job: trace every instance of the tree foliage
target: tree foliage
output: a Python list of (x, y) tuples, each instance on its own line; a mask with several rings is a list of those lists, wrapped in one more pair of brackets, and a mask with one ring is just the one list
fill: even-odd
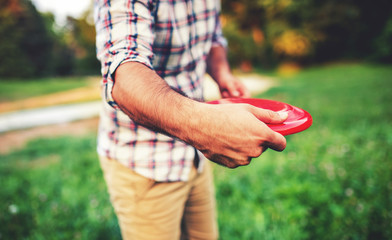
[[(392, 0), (378, 0), (374, 2), (363, 0), (303, 0), (299, 1), (289, 0), (222, 0), (222, 23), (224, 27), (224, 33), (229, 42), (229, 59), (233, 66), (244, 66), (248, 68), (252, 66), (273, 67), (282, 62), (292, 61), (306, 64), (344, 59), (366, 59), (392, 63)], [(26, 78), (47, 75), (98, 74), (100, 67), (95, 55), (95, 31), (92, 16), (92, 5), (80, 18), (68, 17), (66, 26), (60, 27), (55, 23), (53, 13), (39, 13), (30, 0), (0, 0), (0, 77), (11, 77)]]
[(39, 13), (30, 0), (0, 0), (0, 77), (5, 78), (19, 78), (28, 79), (48, 75), (92, 74), (99, 73), (99, 65), (95, 55), (95, 33), (94, 26), (89, 20), (91, 13), (91, 8), (79, 19), (69, 17), (66, 26), (63, 27), (56, 25), (54, 17), (52, 13)]
[(74, 71), (79, 74), (99, 74), (100, 64), (96, 57), (96, 53), (95, 38), (96, 35), (93, 17), (92, 6), (79, 18), (68, 17), (66, 26), (67, 30), (67, 40), (68, 44), (71, 48), (75, 54), (76, 59), (76, 63)]
[(50, 54), (53, 43), (46, 28), (44, 20), (37, 11), (30, 1), (26, 0), (0, 0), (0, 76), (15, 77), (21, 77), (38, 76), (44, 74), (48, 69), (47, 63), (50, 58)]
[(388, 0), (379, 0), (375, 2), (368, 1), (336, 0), (303, 0), (299, 1), (287, 0), (259, 0), (255, 1), (237, 0), (222, 0), (222, 10), (224, 31), (229, 41), (231, 54), (230, 59), (232, 63), (238, 64), (248, 59), (254, 64), (273, 65), (282, 61), (313, 62), (320, 62), (346, 58), (354, 59), (361, 58), (367, 58), (380, 61), (392, 61), (392, 49), (390, 45), (392, 38), (392, 2)]

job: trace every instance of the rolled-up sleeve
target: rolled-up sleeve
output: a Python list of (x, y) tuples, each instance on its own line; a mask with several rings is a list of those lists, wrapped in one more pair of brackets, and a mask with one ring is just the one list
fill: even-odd
[(94, 13), (96, 32), (97, 57), (101, 63), (101, 72), (103, 77), (102, 86), (102, 94), (106, 101), (114, 108), (118, 108), (112, 96), (112, 90), (114, 83), (114, 73), (120, 64), (131, 61), (138, 62), (143, 64), (152, 69), (152, 62), (153, 56), (152, 47), (154, 39), (153, 30), (154, 19), (153, 14), (154, 6), (153, 1), (149, 0), (95, 0)]
[[(212, 42), (212, 46), (222, 46), (226, 49), (228, 44), (226, 39), (223, 34), (222, 29), (221, 21), (220, 16), (221, 9), (220, 8), (220, 4), (221, 3), (217, 4), (218, 8), (218, 14), (216, 14), (216, 17), (215, 30), (213, 34)], [(215, 0), (219, 2), (221, 1), (217, 0)]]

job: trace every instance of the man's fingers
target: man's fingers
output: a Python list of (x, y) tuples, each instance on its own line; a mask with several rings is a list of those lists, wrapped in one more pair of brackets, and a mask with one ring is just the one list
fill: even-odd
[(236, 89), (239, 93), (239, 97), (246, 98), (252, 97), (251, 96), (249, 89), (239, 80), (235, 82), (235, 87)]
[(267, 124), (278, 124), (283, 122), (287, 119), (288, 115), (287, 112), (276, 112), (269, 110), (259, 108), (252, 106), (251, 107), (251, 112), (261, 121)]
[(235, 84), (235, 82), (232, 82), (232, 81), (228, 83), (226, 87), (228, 92), (228, 95), (232, 97), (240, 97), (240, 93), (237, 88)]
[(236, 81), (232, 81), (228, 82), (226, 86), (222, 89), (221, 90), (221, 94), (223, 98), (233, 97), (236, 98), (238, 97), (247, 98), (251, 96), (249, 91), (243, 83), (238, 80)]
[[(251, 110), (252, 112), (255, 116), (257, 118), (261, 121), (267, 124), (278, 124), (284, 122), (288, 117), (288, 116), (287, 112), (276, 112), (269, 110), (262, 109), (252, 106), (251, 105)], [(283, 151), (286, 147), (286, 140), (284, 136), (268, 128), (265, 129), (270, 133), (264, 133), (267, 134), (266, 142), (263, 144), (267, 147), (277, 151)]]
[(231, 97), (228, 91), (226, 90), (222, 90), (224, 91), (221, 91), (222, 98), (227, 98)]
[(276, 151), (283, 151), (286, 147), (286, 140), (284, 136), (271, 130), (272, 134), (271, 132), (270, 138), (266, 143), (266, 145), (267, 147), (272, 149)]
[(241, 91), (241, 97), (244, 98), (250, 98), (251, 96), (251, 95), (250, 91), (246, 88), (242, 88)]

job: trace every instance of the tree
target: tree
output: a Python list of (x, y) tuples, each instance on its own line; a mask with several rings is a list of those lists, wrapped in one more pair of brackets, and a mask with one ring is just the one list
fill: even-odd
[(230, 53), (230, 61), (235, 64), (239, 64), (243, 61), (250, 60), (253, 65), (273, 65), (283, 61), (293, 61), (305, 63), (312, 62), (321, 62), (340, 59), (368, 59), (388, 61), (392, 62), (392, 49), (390, 45), (392, 33), (392, 2), (388, 0), (379, 0), (375, 2), (363, 0), (303, 0), (299, 1), (289, 0), (257, 0), (253, 1), (239, 0), (222, 0), (222, 16), (225, 34), (229, 41)]
[(67, 44), (66, 39), (66, 28), (58, 26), (55, 22), (55, 19), (53, 13), (48, 12), (46, 13), (40, 13), (43, 18), (50, 38), (54, 42), (51, 50), (50, 61), (46, 63), (49, 66), (50, 70), (49, 74), (53, 75), (68, 75), (72, 74), (74, 70), (75, 60), (74, 52), (71, 49)]
[(25, 77), (41, 76), (51, 70), (47, 64), (50, 58), (53, 42), (48, 33), (43, 19), (34, 6), (29, 0), (0, 0), (0, 77)]
[(93, 17), (92, 6), (79, 18), (67, 17), (67, 40), (68, 44), (71, 48), (75, 54), (76, 62), (75, 72), (81, 74), (99, 74), (100, 68), (100, 64), (96, 57), (96, 52), (95, 37), (96, 35)]

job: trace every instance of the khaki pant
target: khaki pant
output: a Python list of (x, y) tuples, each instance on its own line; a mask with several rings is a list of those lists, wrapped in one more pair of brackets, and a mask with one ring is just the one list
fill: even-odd
[(218, 235), (215, 210), (215, 201), (212, 176), (209, 162), (206, 162), (204, 171), (200, 174), (193, 168), (188, 182), (180, 182), (162, 183), (149, 179), (137, 174), (116, 161), (101, 157), (100, 160), (109, 192), (112, 204), (118, 218), (123, 239), (142, 240), (165, 240), (188, 239), (198, 239), (202, 240), (217, 239)]

